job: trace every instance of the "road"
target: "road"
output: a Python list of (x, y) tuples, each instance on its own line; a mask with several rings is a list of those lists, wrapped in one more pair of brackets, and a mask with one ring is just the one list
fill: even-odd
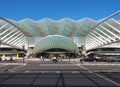
[(17, 63), (13, 65), (0, 65), (0, 87), (49, 87), (47, 86), (52, 87), (120, 87), (120, 70), (120, 65), (111, 65), (113, 64), (108, 65), (104, 64), (98, 65), (85, 64), (77, 63), (73, 61), (60, 61), (56, 63), (52, 63), (51, 61), (30, 61), (29, 63), (22, 65), (24, 64), (17, 64)]

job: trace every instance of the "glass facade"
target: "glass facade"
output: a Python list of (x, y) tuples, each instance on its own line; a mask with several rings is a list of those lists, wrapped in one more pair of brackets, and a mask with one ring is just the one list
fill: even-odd
[[(97, 21), (89, 18), (84, 18), (79, 20), (75, 20), (68, 18), (61, 19), (56, 21), (48, 18), (45, 18), (38, 21), (35, 21), (27, 18), (20, 21), (16, 21), (9, 19), (0, 18), (0, 44), (9, 45), (9, 46), (22, 48), (22, 47), (24, 44), (27, 50), (28, 47), (32, 47), (34, 48), (34, 52), (40, 52), (43, 50), (54, 47), (58, 48), (63, 47), (68, 50), (72, 52), (74, 51), (71, 49), (76, 49), (77, 51), (75, 52), (78, 52), (78, 50), (75, 46), (79, 47), (82, 45), (84, 45), (86, 50), (87, 50), (100, 47), (106, 45), (108, 45), (112, 43), (118, 43), (120, 40), (120, 22), (118, 17), (120, 13), (119, 11), (111, 16), (104, 19), (100, 20)], [(119, 44), (116, 45), (119, 47)], [(45, 39), (43, 38), (48, 37)], [(50, 37), (50, 39), (47, 38)], [(37, 48), (38, 46), (39, 48), (39, 49)], [(71, 44), (74, 43), (76, 44)]]
[(51, 35), (47, 36), (43, 38), (36, 44), (34, 49), (34, 53), (40, 53), (50, 49), (59, 48), (67, 50), (70, 52), (78, 54), (79, 52), (79, 50), (76, 44), (70, 39), (66, 37), (59, 35)]

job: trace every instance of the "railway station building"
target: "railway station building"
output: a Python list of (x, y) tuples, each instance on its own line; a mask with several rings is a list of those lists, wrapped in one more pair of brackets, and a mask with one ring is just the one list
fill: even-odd
[(0, 17), (0, 55), (1, 57), (8, 56), (13, 56), (20, 57), (24, 55), (28, 57), (36, 57), (43, 56), (48, 57), (52, 55), (61, 56), (71, 56), (75, 57), (84, 55), (85, 56), (86, 56), (92, 53), (99, 55), (111, 56), (115, 55), (120, 56), (120, 19), (119, 21), (120, 12), (117, 12), (103, 19), (97, 20), (92, 19), (88, 18), (84, 18), (77, 20), (72, 19), (68, 18), (64, 18), (59, 20), (53, 20), (48, 18), (44, 18), (37, 21), (28, 18), (18, 21), (17, 21), (10, 19)]

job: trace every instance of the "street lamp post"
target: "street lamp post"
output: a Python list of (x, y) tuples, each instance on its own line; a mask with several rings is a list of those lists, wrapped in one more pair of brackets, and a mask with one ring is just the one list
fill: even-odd
[(1, 46), (1, 35), (0, 37), (0, 48)]
[[(23, 63), (24, 65), (25, 61), (24, 56), (25, 56), (23, 52)], [(23, 44), (23, 51), (25, 50), (25, 46)]]
[[(1, 35), (0, 37), (0, 52), (1, 50)], [(1, 54), (0, 57), (1, 59)]]

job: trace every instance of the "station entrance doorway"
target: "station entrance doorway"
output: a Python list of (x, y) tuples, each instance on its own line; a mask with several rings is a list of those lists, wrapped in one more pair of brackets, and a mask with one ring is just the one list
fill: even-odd
[(69, 61), (71, 59), (77, 58), (77, 55), (74, 53), (72, 53), (66, 50), (57, 48), (55, 49), (50, 49), (43, 52), (41, 53), (39, 53), (35, 56), (38, 58), (44, 59), (43, 58), (45, 59), (43, 60), (48, 59), (53, 59), (51, 58), (56, 57), (57, 60), (64, 60)]

